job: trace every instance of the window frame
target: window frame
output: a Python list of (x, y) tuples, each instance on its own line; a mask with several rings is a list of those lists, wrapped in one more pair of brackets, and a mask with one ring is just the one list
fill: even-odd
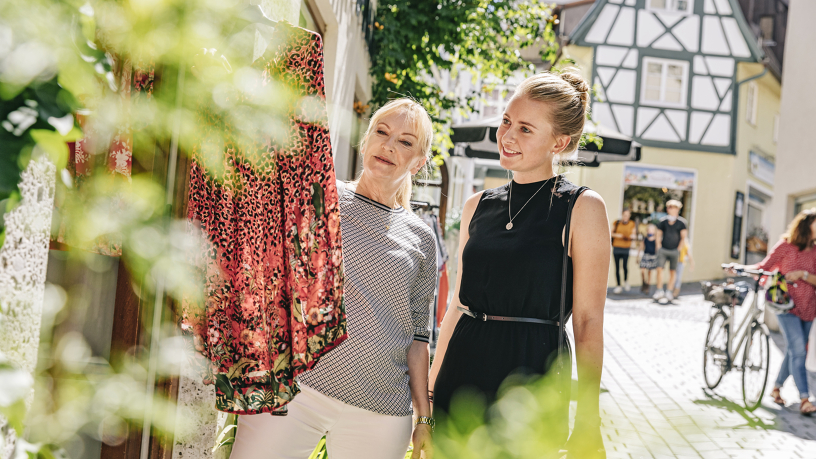
[[(661, 58), (648, 56), (644, 56), (642, 60), (640, 91), (640, 105), (645, 106), (649, 106), (684, 109), (688, 109), (688, 100), (689, 70), (690, 65), (689, 61)], [(661, 99), (665, 99), (666, 84), (668, 67), (670, 65), (680, 65), (683, 69), (681, 89), (681, 102), (676, 103), (663, 100), (655, 101), (646, 98), (646, 79), (648, 72), (648, 65), (652, 63), (660, 64), (662, 67), (660, 91), (661, 95)]]
[[(685, 16), (692, 15), (694, 10), (694, 0), (686, 0), (688, 5), (686, 10), (673, 9), (667, 8), (658, 8), (651, 6), (652, 0), (646, 0), (645, 5), (646, 10), (648, 11), (660, 13), (673, 14), (681, 15)], [(669, 5), (675, 5), (680, 0), (664, 0)]]

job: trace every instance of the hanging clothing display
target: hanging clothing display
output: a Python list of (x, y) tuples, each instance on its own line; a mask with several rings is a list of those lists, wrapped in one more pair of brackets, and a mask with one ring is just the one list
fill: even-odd
[(421, 215), (422, 220), (432, 229), (437, 248), (437, 266), (440, 271), (448, 259), (449, 257), (442, 232), (438, 216), (431, 212), (422, 212)]
[(199, 228), (206, 248), (195, 254), (205, 292), (202, 302), (189, 300), (182, 303), (181, 329), (194, 335), (197, 347), (209, 361), (216, 392), (216, 409), (237, 414), (281, 413), (299, 390), (294, 377), (312, 368), (324, 354), (346, 339), (346, 318), (343, 303), (343, 275), (338, 200), (325, 101), (321, 36), (281, 22), (262, 56), (251, 65), (262, 75), (258, 89), (285, 85), (295, 97), (285, 111), (288, 117), (286, 135), (274, 139), (263, 133), (248, 135), (229, 123), (222, 114), (204, 110), (200, 114), (199, 144), (193, 148), (189, 193), (188, 218), (192, 229)]
[[(148, 103), (152, 100), (155, 76), (155, 65), (151, 62), (134, 61), (111, 55), (116, 78), (119, 109), (125, 124), (116, 126), (110, 136), (104, 136), (100, 133), (93, 116), (84, 112), (75, 114), (85, 136), (76, 142), (69, 142), (69, 156), (66, 168), (73, 178), (75, 188), (81, 195), (83, 187), (91, 176), (96, 164), (101, 166), (113, 180), (119, 179), (131, 182), (133, 147), (133, 131), (140, 128), (138, 124), (134, 127), (131, 123), (131, 108), (137, 104)], [(122, 256), (122, 237), (116, 234), (99, 236), (90, 244), (76, 243), (69, 233), (65, 214), (59, 214), (62, 219), (55, 241), (69, 245), (81, 245), (82, 249), (108, 256)], [(121, 212), (127, 212), (124, 200), (114, 197), (114, 207)], [(95, 144), (104, 138), (104, 145)]]

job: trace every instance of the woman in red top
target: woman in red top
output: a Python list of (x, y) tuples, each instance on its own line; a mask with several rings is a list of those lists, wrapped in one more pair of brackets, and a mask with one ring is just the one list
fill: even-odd
[(805, 367), (806, 347), (811, 326), (816, 315), (816, 252), (814, 248), (816, 241), (816, 207), (799, 213), (790, 224), (788, 231), (772, 249), (763, 261), (747, 269), (777, 270), (785, 275), (794, 306), (791, 310), (777, 315), (781, 331), (785, 337), (787, 345), (787, 351), (774, 387), (772, 394), (776, 403), (784, 405), (785, 401), (780, 396), (779, 389), (790, 375), (793, 376), (801, 398), (800, 412), (807, 417), (816, 411), (816, 407), (809, 401), (807, 376)]

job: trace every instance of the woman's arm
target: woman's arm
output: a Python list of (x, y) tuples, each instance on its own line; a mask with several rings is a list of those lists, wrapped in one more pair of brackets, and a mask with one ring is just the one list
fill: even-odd
[[(431, 410), (428, 395), (429, 344), (422, 341), (414, 340), (408, 352), (408, 363), (409, 383), (415, 416), (431, 417)], [(414, 452), (411, 459), (419, 459), (421, 452), (425, 451), (425, 458), (432, 457), (432, 428), (426, 424), (416, 424), (412, 437)]]
[(603, 317), (609, 268), (607, 263), (600, 263), (596, 261), (610, 257), (610, 247), (606, 208), (603, 199), (592, 190), (583, 193), (578, 199), (573, 212), (569, 250), (573, 260), (573, 326), (576, 348), (576, 358), (578, 366), (578, 399), (576, 418), (596, 419), (599, 415), (599, 400), (600, 382), (603, 364)]
[(458, 252), (458, 264), (456, 284), (453, 296), (443, 320), (434, 358), (430, 373), (430, 388), (433, 390), (438, 373), (443, 361), (449, 341), (462, 313), (457, 309), (461, 304), (459, 301), (459, 293), (462, 275), (464, 269), (462, 257), (463, 250), (469, 238), (469, 226), (483, 192), (479, 192), (468, 199), (465, 204), (460, 225), (460, 238)]

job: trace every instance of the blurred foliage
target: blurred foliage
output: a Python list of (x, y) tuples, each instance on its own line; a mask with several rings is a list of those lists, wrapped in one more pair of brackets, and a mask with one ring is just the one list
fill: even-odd
[[(178, 156), (191, 153), (205, 130), (210, 139), (231, 137), (238, 143), (260, 136), (280, 139), (286, 132), (286, 107), (292, 96), (282, 81), (260, 86), (261, 71), (252, 65), (258, 26), (247, 16), (247, 2), (236, 0), (11, 0), (0, 2), (0, 216), (20, 203), (19, 176), (32, 159), (46, 154), (57, 167), (57, 194), (52, 238), (64, 241), (69, 250), (58, 253), (66, 267), (63, 282), (47, 285), (37, 373), (32, 376), (17, 363), (0, 357), (0, 414), (16, 433), (17, 457), (82, 457), (85, 439), (117, 446), (143, 428), (146, 419), (156, 437), (174, 435), (183, 442), (185, 419), (157, 385), (177, 376), (192, 345), (178, 335), (171, 305), (202, 289), (196, 284), (188, 254), (201, 244), (191, 236), (179, 207)], [(139, 345), (126, 349), (111, 348), (108, 354), (92, 339), (96, 296), (115, 291), (118, 257), (98, 255), (100, 246), (119, 250), (141, 310)], [(83, 171), (74, 166), (67, 143), (82, 140), (89, 158)], [(139, 88), (133, 79), (138, 70), (155, 76), (155, 88)], [(114, 141), (132, 148), (132, 164), (128, 151), (110, 152)], [(88, 279), (109, 279), (113, 272), (113, 284), (95, 284)], [(213, 151), (209, 158), (217, 165), (224, 152)], [(4, 451), (4, 434), (0, 431), (0, 451)], [(228, 443), (229, 431), (220, 441)], [(258, 40), (269, 40), (269, 32)]]
[[(483, 90), (492, 91), (495, 85), (503, 82), (518, 71), (529, 73), (535, 70), (534, 65), (522, 57), (520, 50), (531, 47), (537, 48), (541, 59), (552, 64), (557, 57), (557, 40), (552, 25), (558, 20), (552, 14), (551, 6), (539, 0), (387, 0), (378, 2), (372, 42), (369, 49), (372, 63), (370, 72), (373, 77), (373, 106), (377, 107), (396, 97), (409, 95), (422, 104), (434, 120), (436, 137), (433, 145), (436, 154), (453, 147), (450, 138), (450, 123), (454, 112), (468, 113), (475, 109)], [(467, 94), (455, 94), (442, 88), (453, 85), (461, 72), (467, 72), (474, 84), (480, 79), (484, 85)], [(449, 79), (442, 74), (450, 71)]]

